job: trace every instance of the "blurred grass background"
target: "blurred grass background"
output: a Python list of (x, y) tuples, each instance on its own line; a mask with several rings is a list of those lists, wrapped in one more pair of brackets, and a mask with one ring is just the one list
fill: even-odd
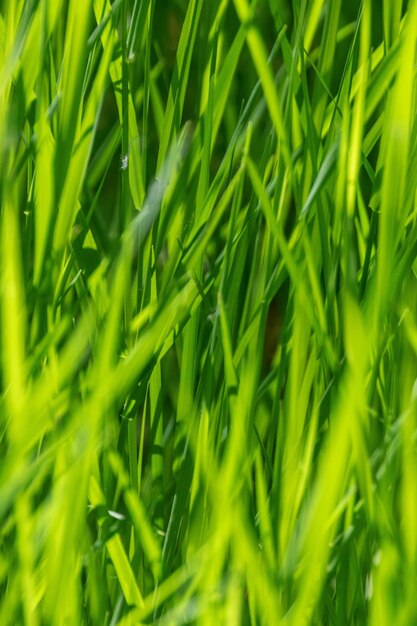
[(186, 0), (0, 0), (0, 624), (126, 626), (140, 624), (403, 626), (417, 624), (417, 443), (416, 192), (417, 170), (416, 77), (417, 1), (393, 0)]

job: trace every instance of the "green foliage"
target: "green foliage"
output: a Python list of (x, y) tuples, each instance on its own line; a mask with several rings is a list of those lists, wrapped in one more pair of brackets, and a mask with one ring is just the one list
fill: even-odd
[(265, 0), (0, 0), (0, 624), (125, 626), (156, 623), (161, 625), (406, 626), (417, 623), (417, 264), (417, 116), (416, 85), (417, 1)]

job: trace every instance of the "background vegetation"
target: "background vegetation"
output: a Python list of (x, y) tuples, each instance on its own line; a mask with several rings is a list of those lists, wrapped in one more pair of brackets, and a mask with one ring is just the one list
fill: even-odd
[(401, 626), (417, 624), (417, 296), (416, 281), (417, 223), (416, 200), (417, 162), (416, 85), (417, 1), (393, 0), (183, 0), (1, 0), (0, 5), (0, 390), (0, 624), (126, 626), (136, 624)]

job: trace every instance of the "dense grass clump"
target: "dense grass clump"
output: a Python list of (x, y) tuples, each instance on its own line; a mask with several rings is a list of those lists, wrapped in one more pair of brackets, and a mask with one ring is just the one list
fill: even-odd
[(416, 0), (60, 0), (0, 0), (0, 626), (160, 625), (409, 626), (417, 623), (417, 240)]

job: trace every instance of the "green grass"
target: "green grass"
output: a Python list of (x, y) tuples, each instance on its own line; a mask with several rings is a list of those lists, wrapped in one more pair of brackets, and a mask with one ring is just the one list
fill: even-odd
[(36, 626), (128, 625), (411, 626), (417, 623), (417, 207), (417, 0), (257, 0), (0, 0), (0, 624)]

